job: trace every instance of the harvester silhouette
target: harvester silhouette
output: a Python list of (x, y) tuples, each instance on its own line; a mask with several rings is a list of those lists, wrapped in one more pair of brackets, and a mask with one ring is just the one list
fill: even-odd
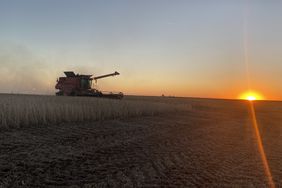
[(92, 88), (92, 83), (93, 79), (96, 82), (100, 79), (108, 77), (113, 76), (119, 75), (118, 71), (111, 74), (108, 74), (95, 77), (91, 77), (94, 75), (82, 75), (76, 74), (72, 71), (68, 71), (64, 72), (66, 76), (58, 78), (55, 88), (59, 90), (56, 94), (58, 96), (84, 96), (99, 97), (112, 98), (119, 99), (123, 98), (123, 93), (121, 92), (116, 93), (112, 92), (103, 92), (98, 90), (94, 88)]

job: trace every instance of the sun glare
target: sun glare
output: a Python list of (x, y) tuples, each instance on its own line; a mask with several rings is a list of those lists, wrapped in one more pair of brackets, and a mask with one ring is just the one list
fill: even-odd
[(251, 101), (256, 100), (256, 97), (254, 96), (249, 96), (248, 95), (247, 100)]
[(264, 98), (262, 95), (256, 92), (252, 91), (247, 91), (249, 92), (242, 93), (239, 97), (239, 99), (247, 100), (251, 101), (258, 100), (263, 100)]

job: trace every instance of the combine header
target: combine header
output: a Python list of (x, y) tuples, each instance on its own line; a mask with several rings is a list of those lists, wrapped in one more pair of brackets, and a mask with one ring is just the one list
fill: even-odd
[(83, 75), (75, 74), (75, 73), (71, 71), (66, 71), (68, 72), (64, 72), (66, 76), (67, 77), (60, 77), (57, 81), (55, 88), (59, 90), (56, 94), (58, 96), (81, 96), (102, 97), (119, 99), (123, 98), (123, 93), (119, 92), (120, 93), (116, 93), (110, 92), (106, 93), (98, 90), (94, 88), (92, 88), (92, 81), (94, 80), (96, 83), (98, 79), (106, 78), (107, 77), (119, 75), (118, 71), (111, 74), (108, 74), (95, 77), (92, 77), (92, 75)]

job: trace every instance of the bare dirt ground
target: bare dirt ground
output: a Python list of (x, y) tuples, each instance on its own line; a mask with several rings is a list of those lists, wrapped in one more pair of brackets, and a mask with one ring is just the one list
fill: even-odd
[[(65, 124), (46, 127), (42, 126), (20, 129), (4, 130), (0, 131), (0, 187), (98, 187), (228, 187), (267, 187), (268, 183), (258, 149), (250, 115), (248, 102), (215, 100), (194, 100), (192, 111), (175, 114), (163, 115), (152, 117), (144, 117), (121, 120), (113, 120), (80, 124)], [(264, 147), (274, 182), (278, 188), (282, 184), (282, 102), (255, 102), (256, 115)]]

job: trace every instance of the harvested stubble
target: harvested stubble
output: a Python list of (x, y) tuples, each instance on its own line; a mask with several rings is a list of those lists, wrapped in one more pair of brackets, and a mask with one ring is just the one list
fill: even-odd
[(45, 96), (23, 95), (0, 95), (0, 128), (22, 127), (34, 125), (46, 125), (67, 122), (79, 122), (121, 118), (148, 115), (154, 115), (162, 113), (169, 113), (188, 109), (186, 105), (179, 105), (156, 102), (143, 101), (139, 100), (132, 101), (128, 100), (116, 100), (85, 97), (65, 97)]

